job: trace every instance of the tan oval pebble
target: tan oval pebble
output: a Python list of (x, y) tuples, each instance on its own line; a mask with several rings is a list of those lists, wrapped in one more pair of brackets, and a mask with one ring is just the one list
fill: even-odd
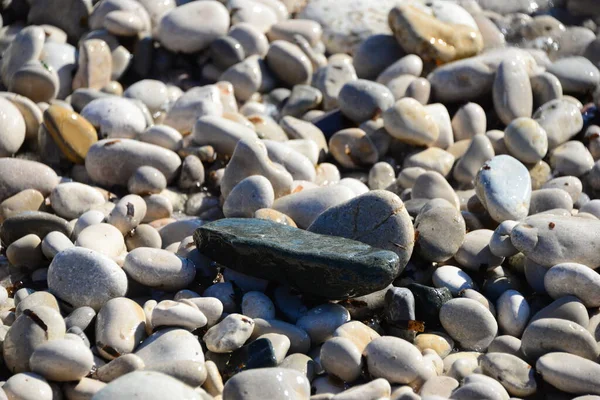
[(78, 399), (86, 399), (91, 398), (98, 392), (106, 386), (106, 383), (94, 379), (88, 378), (83, 378), (77, 382), (69, 382), (63, 384), (63, 392), (67, 398)]
[(403, 166), (404, 169), (417, 167), (422, 168), (428, 171), (434, 171), (439, 173), (444, 176), (448, 176), (456, 160), (454, 155), (447, 151), (436, 147), (432, 147), (410, 154), (404, 159)]
[(177, 151), (180, 149), (182, 142), (182, 135), (175, 129), (167, 125), (157, 124), (149, 127), (141, 134), (138, 136), (138, 140), (165, 148), (173, 151)]
[(268, 219), (280, 223), (291, 226), (296, 227), (295, 222), (288, 216), (282, 213), (271, 208), (264, 208), (255, 211), (253, 217), (261, 219)]
[(170, 218), (173, 212), (173, 206), (170, 200), (165, 196), (158, 194), (154, 194), (144, 198), (146, 204), (147, 210), (146, 214), (142, 222), (146, 223), (154, 221), (159, 221), (166, 218)]
[(0, 98), (0, 118), (2, 118), (3, 123), (0, 129), (0, 155), (3, 157), (11, 156), (19, 150), (25, 139), (26, 127), (25, 120), (17, 107), (10, 101), (4, 98)]
[(497, 334), (498, 326), (496, 321), (490, 311), (478, 302), (474, 300), (463, 298), (451, 299), (440, 308), (440, 322), (449, 335), (461, 345), (464, 349), (477, 351), (486, 349)]
[(352, 169), (361, 168), (365, 166), (374, 164), (379, 157), (377, 149), (367, 134), (359, 128), (350, 128), (336, 132), (331, 138), (329, 142), (329, 148), (332, 155), (341, 166)]
[(0, 203), (0, 221), (25, 211), (38, 211), (44, 202), (44, 197), (38, 190), (32, 189), (26, 189), (6, 199)]
[(121, 199), (110, 213), (107, 219), (108, 223), (114, 226), (124, 235), (139, 225), (143, 221), (147, 209), (145, 201), (139, 195), (127, 195)]
[(32, 61), (26, 63), (22, 66), (13, 74), (12, 79), (9, 85), (9, 91), (25, 96), (35, 102), (49, 102), (57, 97), (59, 86), (58, 76), (55, 70), (49, 67), (38, 60)]
[[(31, 309), (23, 310), (24, 312), (13, 322), (4, 339), (3, 344), (3, 351), (4, 361), (8, 369), (14, 373), (30, 371), (29, 358), (36, 348), (49, 340), (54, 340), (63, 338), (66, 331), (65, 323), (59, 312), (52, 308), (44, 306), (38, 306)], [(39, 325), (37, 320), (42, 321), (43, 325)], [(45, 324), (46, 329), (42, 328)]]
[(336, 328), (333, 334), (333, 337), (340, 337), (348, 339), (354, 344), (361, 354), (369, 343), (376, 338), (381, 337), (376, 331), (359, 321), (350, 321)]
[(154, 167), (148, 166), (140, 166), (130, 178), (128, 182), (128, 187), (129, 193), (144, 196), (152, 194), (157, 194), (161, 192), (165, 189), (167, 184), (166, 179), (162, 173)]
[(125, 374), (138, 370), (141, 370), (145, 368), (145, 364), (141, 358), (134, 354), (125, 354), (119, 357), (118, 357), (97, 369), (95, 376), (102, 382), (110, 382)]
[(2, 387), (3, 392), (7, 399), (22, 399), (27, 400), (31, 399), (44, 400), (50, 400), (54, 398), (52, 387), (50, 385), (42, 376), (31, 372), (27, 372), (25, 373), (19, 373), (12, 376), (6, 381)]
[(120, 185), (125, 187), (131, 176), (140, 166), (147, 165), (157, 168), (167, 178), (167, 182), (171, 182), (175, 177), (181, 164), (181, 159), (177, 154), (167, 149), (154, 145), (128, 139), (109, 139), (96, 142), (90, 149), (86, 158), (86, 169), (92, 180), (98, 184), (106, 186)]
[(536, 121), (530, 118), (523, 117), (513, 120), (506, 128), (504, 134), (504, 141), (509, 152), (513, 156), (523, 163), (535, 163), (541, 160), (546, 154), (548, 150), (548, 140), (546, 132)]
[(487, 121), (485, 112), (479, 104), (470, 102), (461, 107), (457, 112), (452, 119), (452, 127), (454, 134), (454, 140), (458, 141), (472, 138), (476, 135), (485, 134)]
[(30, 359), (30, 364), (32, 367), (32, 371), (41, 375), (50, 380), (62, 382), (79, 380), (87, 375), (93, 367), (93, 355), (89, 348), (81, 341), (73, 341), (64, 339), (50, 341), (36, 348)]
[(562, 351), (592, 360), (596, 359), (600, 351), (594, 338), (587, 330), (576, 323), (571, 321), (555, 318), (544, 318), (533, 321), (529, 324), (525, 330), (521, 339), (522, 343), (521, 350), (526, 357), (531, 360), (535, 360), (548, 353)]
[(417, 100), (409, 98), (399, 99), (392, 107), (383, 112), (384, 126), (389, 134), (398, 139), (407, 143), (417, 145), (430, 145), (436, 141), (439, 135), (439, 128), (427, 111)]
[(266, 57), (267, 64), (273, 72), (281, 81), (290, 86), (308, 83), (313, 72), (312, 66), (304, 52), (296, 45), (282, 40), (276, 40), (270, 44)]
[[(147, 286), (155, 288), (161, 288), (164, 290), (176, 290), (184, 288), (193, 281), (196, 273), (195, 266), (190, 260), (179, 257), (165, 250), (143, 247), (132, 250), (126, 257), (123, 268), (134, 280)], [(151, 275), (148, 271), (152, 271)]]
[(360, 376), (362, 368), (362, 360), (360, 351), (351, 340), (341, 337), (336, 337), (328, 340), (321, 346), (320, 355), (320, 361), (323, 368), (328, 374), (339, 378), (346, 382), (353, 382)]
[(230, 314), (222, 321), (208, 330), (203, 339), (208, 349), (216, 353), (228, 353), (241, 347), (251, 336), (254, 328), (254, 322), (251, 318), (238, 314)]
[(226, 169), (221, 186), (221, 190), (224, 197), (228, 196), (236, 185), (245, 178), (252, 175), (262, 175), (270, 181), (273, 187), (275, 198), (280, 197), (289, 193), (291, 189), (292, 177), (283, 167), (272, 163), (268, 156), (266, 146), (258, 139), (251, 140), (240, 140)]
[(133, 232), (129, 234), (125, 237), (125, 241), (128, 252), (136, 248), (141, 247), (162, 248), (162, 240), (159, 233), (155, 228), (150, 225), (146, 224), (140, 224)]
[(453, 175), (456, 180), (463, 183), (471, 183), (475, 178), (479, 170), (486, 162), (495, 156), (495, 152), (489, 139), (484, 135), (475, 135), (466, 151), (456, 164)]
[(417, 348), (408, 342), (402, 339), (390, 336), (386, 336), (375, 339), (368, 344), (364, 352), (366, 359), (369, 373), (375, 377), (387, 379), (390, 383), (398, 383), (402, 384), (409, 383), (416, 379), (419, 375), (424, 365), (423, 357)]
[(143, 31), (145, 27), (145, 21), (132, 11), (126, 11), (116, 10), (108, 13), (104, 19), (104, 27), (112, 34), (119, 36), (134, 36)]
[(58, 185), (53, 189), (50, 195), (50, 201), (53, 209), (56, 214), (66, 219), (72, 219), (77, 218), (94, 207), (99, 206), (105, 203), (104, 196), (97, 190), (91, 186), (76, 182), (66, 182)]
[(123, 235), (115, 226), (105, 223), (101, 223), (99, 224), (91, 225), (80, 232), (75, 243), (76, 246), (90, 249), (103, 254), (113, 259), (115, 259), (126, 249)]
[(535, 370), (529, 364), (517, 357), (509, 354), (497, 353), (491, 353), (483, 356), (481, 360), (481, 367), (483, 372), (500, 382), (511, 396), (526, 397), (532, 395), (537, 392), (537, 386), (535, 378)]
[(96, 345), (98, 350), (103, 357), (109, 360), (115, 359), (121, 355), (133, 352), (141, 340), (145, 339), (145, 323), (146, 319), (143, 309), (135, 302), (127, 298), (122, 297), (110, 300), (102, 307), (98, 313), (96, 321)]
[(165, 300), (160, 302), (153, 308), (152, 313), (151, 322), (153, 327), (168, 326), (177, 326), (192, 331), (206, 325), (207, 319), (199, 309), (193, 305), (169, 300)]
[(600, 373), (600, 366), (596, 363), (578, 356), (562, 352), (554, 352), (542, 356), (536, 363), (536, 370), (542, 377), (544, 381), (549, 383), (560, 390), (570, 393), (579, 394), (593, 394), (600, 395), (600, 384), (597, 378)]
[(44, 258), (41, 249), (41, 240), (36, 234), (30, 234), (24, 236), (13, 242), (6, 248), (6, 256), (11, 265), (15, 266), (33, 268), (40, 266), (44, 263)]
[(452, 350), (454, 346), (454, 341), (448, 336), (444, 334), (438, 333), (423, 333), (416, 336), (414, 344), (422, 353), (426, 349), (431, 349), (435, 351), (440, 357), (445, 358)]
[(237, 374), (226, 383), (223, 390), (223, 399), (240, 400), (251, 398), (275, 398), (281, 393), (286, 393), (288, 400), (300, 400), (310, 397), (311, 389), (309, 381), (304, 375), (297, 371), (281, 368), (259, 368), (241, 372)]
[(78, 113), (56, 105), (52, 105), (44, 111), (44, 123), (48, 131), (59, 148), (66, 158), (75, 163), (83, 164), (84, 160), (91, 145), (98, 141), (96, 130), (93, 125)]
[(80, 88), (87, 88), (100, 89), (109, 83), (111, 79), (112, 63), (112, 58), (111, 51), (108, 45), (105, 41), (98, 39), (90, 39), (83, 41), (80, 46), (78, 63), (79, 67), (73, 81), (73, 90)]

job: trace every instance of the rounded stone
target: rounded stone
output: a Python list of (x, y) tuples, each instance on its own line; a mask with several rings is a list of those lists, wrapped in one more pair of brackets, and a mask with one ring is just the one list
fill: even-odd
[(50, 291), (72, 307), (89, 306), (98, 311), (106, 302), (112, 298), (124, 296), (127, 290), (127, 277), (123, 271), (113, 260), (95, 251), (74, 246), (59, 253), (53, 259), (48, 271), (48, 284)]
[(35, 373), (27, 372), (25, 373), (19, 373), (12, 376), (8, 379), (2, 387), (2, 392), (6, 399), (33, 400), (50, 400), (55, 397), (51, 386), (43, 377)]
[(270, 208), (273, 204), (275, 195), (270, 181), (262, 175), (253, 175), (244, 179), (234, 186), (223, 205), (223, 213), (227, 218), (239, 217), (251, 218), (256, 211), (265, 208)]
[(367, 362), (369, 372), (373, 377), (386, 379), (391, 383), (406, 384), (411, 382), (418, 378), (425, 366), (423, 357), (417, 348), (408, 342), (402, 339), (390, 336), (384, 336), (373, 340), (367, 346), (364, 352)]
[(34, 189), (39, 191), (42, 195), (47, 196), (59, 182), (57, 174), (48, 166), (39, 162), (22, 159), (5, 157), (0, 159), (0, 199), (4, 200), (26, 189)]
[(58, 185), (53, 189), (50, 195), (50, 200), (52, 207), (56, 214), (66, 219), (74, 219), (79, 217), (84, 213), (92, 208), (102, 205), (106, 202), (104, 197), (100, 192), (91, 186), (76, 182), (66, 182)]
[(61, 382), (75, 381), (79, 380), (87, 375), (93, 367), (94, 361), (92, 352), (82, 341), (63, 339), (50, 341), (37, 347), (31, 356), (30, 363), (33, 372), (37, 373), (49, 380)]
[(4, 98), (0, 98), (0, 117), (3, 122), (0, 132), (0, 156), (5, 157), (9, 157), (16, 153), (20, 148), (25, 140), (26, 126), (23, 116), (17, 107), (10, 101)]
[(183, 329), (173, 328), (168, 328), (157, 331), (145, 339), (136, 350), (135, 354), (141, 358), (146, 366), (158, 365), (168, 360), (172, 362), (183, 360), (186, 361), (192, 361), (202, 363), (204, 362), (204, 354), (198, 338), (188, 331)]
[(254, 398), (270, 398), (275, 399), (283, 393), (287, 400), (301, 400), (310, 397), (311, 389), (310, 384), (306, 376), (300, 372), (294, 370), (282, 368), (259, 368), (240, 372), (228, 380), (223, 389), (223, 398), (230, 400), (244, 400)]
[(133, 279), (142, 284), (154, 288), (158, 288), (169, 291), (174, 291), (185, 288), (193, 281), (196, 274), (196, 270), (194, 264), (188, 259), (182, 258), (166, 250), (144, 247), (134, 249), (134, 250), (127, 254), (124, 263), (123, 268)]
[(101, 389), (93, 396), (97, 400), (124, 400), (134, 398), (141, 398), (149, 400), (158, 400), (170, 397), (189, 400), (203, 400), (202, 395), (178, 379), (174, 378), (163, 373), (152, 371), (135, 371), (117, 378)]
[(478, 351), (485, 350), (496, 336), (498, 329), (497, 323), (491, 312), (477, 301), (465, 298), (457, 298), (449, 301), (443, 304), (440, 310), (440, 322), (449, 335), (455, 340), (464, 348), (468, 350)]
[(600, 275), (592, 269), (584, 265), (575, 263), (562, 263), (551, 267), (545, 275), (544, 280), (544, 286), (548, 294), (555, 299), (570, 295), (576, 296), (589, 308), (600, 307)]
[(433, 274), (432, 279), (434, 286), (439, 287), (445, 287), (449, 289), (453, 296), (457, 296), (462, 291), (466, 289), (471, 289), (474, 287), (474, 283), (470, 276), (458, 267), (447, 265), (436, 268)]
[(536, 363), (536, 371), (541, 375), (543, 380), (562, 391), (575, 394), (591, 394), (600, 395), (600, 384), (597, 378), (600, 373), (600, 367), (597, 363), (578, 356), (562, 352), (553, 352), (540, 357)]
[(502, 331), (506, 334), (516, 337), (520, 337), (523, 332), (530, 317), (530, 307), (527, 301), (523, 295), (517, 291), (512, 289), (504, 292), (498, 299), (496, 303), (496, 307), (498, 315), (498, 323)]
[(299, 47), (292, 43), (281, 40), (276, 40), (270, 44), (266, 57), (266, 63), (275, 75), (284, 83), (289, 86), (293, 86), (297, 84), (306, 84), (309, 82), (313, 72), (313, 67), (305, 53)]
[(438, 140), (439, 130), (438, 126), (422, 104), (416, 100), (411, 98), (402, 98), (383, 112), (384, 127), (389, 134), (397, 139), (412, 145), (416, 145), (429, 146)]
[(233, 313), (227, 316), (220, 322), (209, 329), (203, 337), (203, 340), (210, 351), (217, 353), (229, 353), (241, 347), (250, 337), (254, 329), (254, 322), (252, 319), (242, 315)]
[[(135, 102), (129, 99), (112, 96), (95, 99), (87, 104), (81, 111), (81, 116), (91, 124), (98, 131), (98, 137), (102, 139), (109, 138), (113, 139), (122, 138), (132, 139), (141, 134), (146, 128), (146, 120), (143, 113), (137, 106)], [(88, 146), (89, 153), (91, 146)]]
[(359, 79), (348, 82), (342, 86), (338, 96), (339, 107), (342, 113), (353, 121), (360, 123), (378, 116), (394, 104), (394, 99), (392, 94), (388, 88), (378, 83), (362, 79)]
[(296, 322), (296, 326), (302, 329), (308, 333), (311, 339), (312, 343), (319, 344), (324, 342), (331, 337), (337, 328), (350, 320), (349, 312), (343, 306), (336, 304), (325, 304), (309, 310)]
[(359, 377), (362, 371), (362, 360), (360, 352), (351, 340), (341, 337), (336, 337), (328, 340), (321, 346), (320, 355), (320, 361), (323, 368), (328, 374), (339, 378), (346, 382), (353, 382)]
[(548, 150), (548, 139), (545, 131), (536, 120), (525, 117), (521, 117), (513, 120), (507, 127), (504, 132), (504, 141), (509, 152), (513, 156), (523, 163), (536, 163), (544, 158)]
[[(207, 2), (193, 2), (182, 5), (171, 10), (162, 17), (159, 24), (157, 35), (160, 42), (168, 49), (175, 52), (194, 53), (202, 50), (208, 47), (213, 40), (226, 34), (230, 24), (230, 18), (229, 13), (225, 6), (219, 2), (215, 1), (209, 1)], [(196, 24), (198, 18), (208, 22), (205, 24)]]
[(128, 187), (129, 193), (144, 196), (152, 194), (157, 194), (166, 188), (167, 184), (166, 179), (162, 173), (156, 168), (149, 166), (140, 166), (128, 180)]
[(445, 200), (441, 199), (435, 199), (429, 201), (426, 205), (422, 207), (414, 222), (415, 238), (415, 244), (419, 253), (424, 259), (435, 262), (446, 261), (457, 253), (465, 238), (466, 228), (464, 219), (458, 210), (451, 204)]
[(98, 138), (96, 130), (92, 124), (79, 114), (73, 111), (58, 105), (52, 105), (44, 111), (44, 123), (50, 135), (65, 157), (70, 161), (79, 164), (83, 164), (88, 151), (93, 144), (97, 142)]

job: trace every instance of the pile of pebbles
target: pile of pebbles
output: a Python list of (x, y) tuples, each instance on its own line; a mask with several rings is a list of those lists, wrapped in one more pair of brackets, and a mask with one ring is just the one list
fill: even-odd
[(220, 0), (3, 0), (0, 39), (0, 265), (0, 400), (218, 399), (227, 400), (419, 400), (600, 399), (600, 7), (595, 0)]

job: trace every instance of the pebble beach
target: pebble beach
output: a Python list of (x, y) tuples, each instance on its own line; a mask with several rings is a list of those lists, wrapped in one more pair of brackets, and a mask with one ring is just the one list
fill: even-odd
[(600, 0), (3, 0), (0, 7), (0, 400), (600, 400)]

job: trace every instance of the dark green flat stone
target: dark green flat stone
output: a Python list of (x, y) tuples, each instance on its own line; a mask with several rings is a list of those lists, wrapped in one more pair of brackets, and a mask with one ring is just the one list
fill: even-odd
[(416, 319), (424, 321), (428, 328), (438, 327), (440, 325), (439, 316), (439, 312), (443, 304), (452, 299), (451, 291), (445, 287), (440, 288), (430, 287), (416, 283), (412, 283), (406, 286), (413, 294), (415, 301), (415, 307)]
[(392, 282), (399, 273), (399, 259), (396, 253), (375, 248), (360, 242), (344, 238), (317, 234), (273, 222), (269, 220), (230, 218), (209, 223), (195, 230), (194, 237), (197, 247), (202, 254), (227, 267), (239, 272), (256, 277), (288, 284), (302, 293), (328, 299), (343, 299), (365, 295), (384, 288)]
[(34, 234), (43, 239), (49, 233), (53, 231), (59, 231), (67, 236), (71, 236), (68, 221), (55, 215), (39, 211), (27, 211), (8, 218), (4, 221), (0, 230), (0, 236), (2, 243), (6, 246), (26, 235), (30, 234)]

